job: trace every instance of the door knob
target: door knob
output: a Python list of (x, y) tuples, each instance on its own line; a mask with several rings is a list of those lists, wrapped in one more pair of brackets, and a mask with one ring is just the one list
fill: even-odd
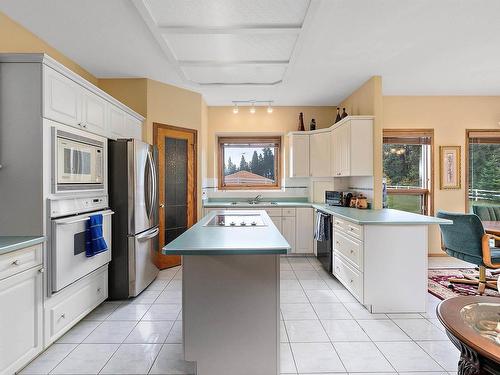
[(160, 203), (159, 207), (162, 208), (166, 207), (165, 206), (165, 204), (164, 203)]

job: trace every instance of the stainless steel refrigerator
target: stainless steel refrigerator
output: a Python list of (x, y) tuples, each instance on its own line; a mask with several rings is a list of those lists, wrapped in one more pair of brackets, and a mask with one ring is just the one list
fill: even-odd
[(115, 213), (112, 222), (112, 258), (109, 268), (109, 299), (122, 299), (137, 296), (155, 279), (159, 271), (153, 261), (159, 246), (158, 209), (158, 155), (156, 147), (137, 140), (127, 139), (109, 140), (108, 154), (109, 166), (108, 171), (110, 207)]

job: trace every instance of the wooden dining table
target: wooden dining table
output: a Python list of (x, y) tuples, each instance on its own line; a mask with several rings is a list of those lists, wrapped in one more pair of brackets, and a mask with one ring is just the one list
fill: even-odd
[(483, 221), (482, 223), (485, 231), (486, 233), (498, 236), (500, 236), (500, 221)]

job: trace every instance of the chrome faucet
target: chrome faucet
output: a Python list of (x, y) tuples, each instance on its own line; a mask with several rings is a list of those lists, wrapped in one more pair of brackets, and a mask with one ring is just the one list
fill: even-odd
[(258, 195), (254, 198), (249, 200), (248, 203), (251, 204), (257, 204), (262, 201), (262, 197), (260, 194)]

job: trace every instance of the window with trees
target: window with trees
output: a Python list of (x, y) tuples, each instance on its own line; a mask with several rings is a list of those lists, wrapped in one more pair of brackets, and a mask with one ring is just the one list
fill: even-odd
[(231, 137), (221, 137), (218, 139), (219, 149), (219, 158), (218, 167), (219, 171), (218, 182), (219, 189), (252, 189), (256, 190), (263, 189), (279, 189), (281, 181), (280, 161), (281, 149), (281, 137), (255, 137), (251, 138)]
[(415, 213), (428, 215), (433, 213), (432, 196), (432, 164), (432, 152), (433, 132), (431, 128), (421, 130), (384, 130), (383, 145), (383, 169), (387, 192), (384, 198), (384, 206), (387, 207)]
[(466, 180), (466, 184), (468, 188), (466, 192), (466, 202), (470, 212), (474, 212), (474, 206), (500, 206), (500, 131), (496, 130), (468, 130), (466, 136), (467, 140), (466, 145), (467, 171)]

